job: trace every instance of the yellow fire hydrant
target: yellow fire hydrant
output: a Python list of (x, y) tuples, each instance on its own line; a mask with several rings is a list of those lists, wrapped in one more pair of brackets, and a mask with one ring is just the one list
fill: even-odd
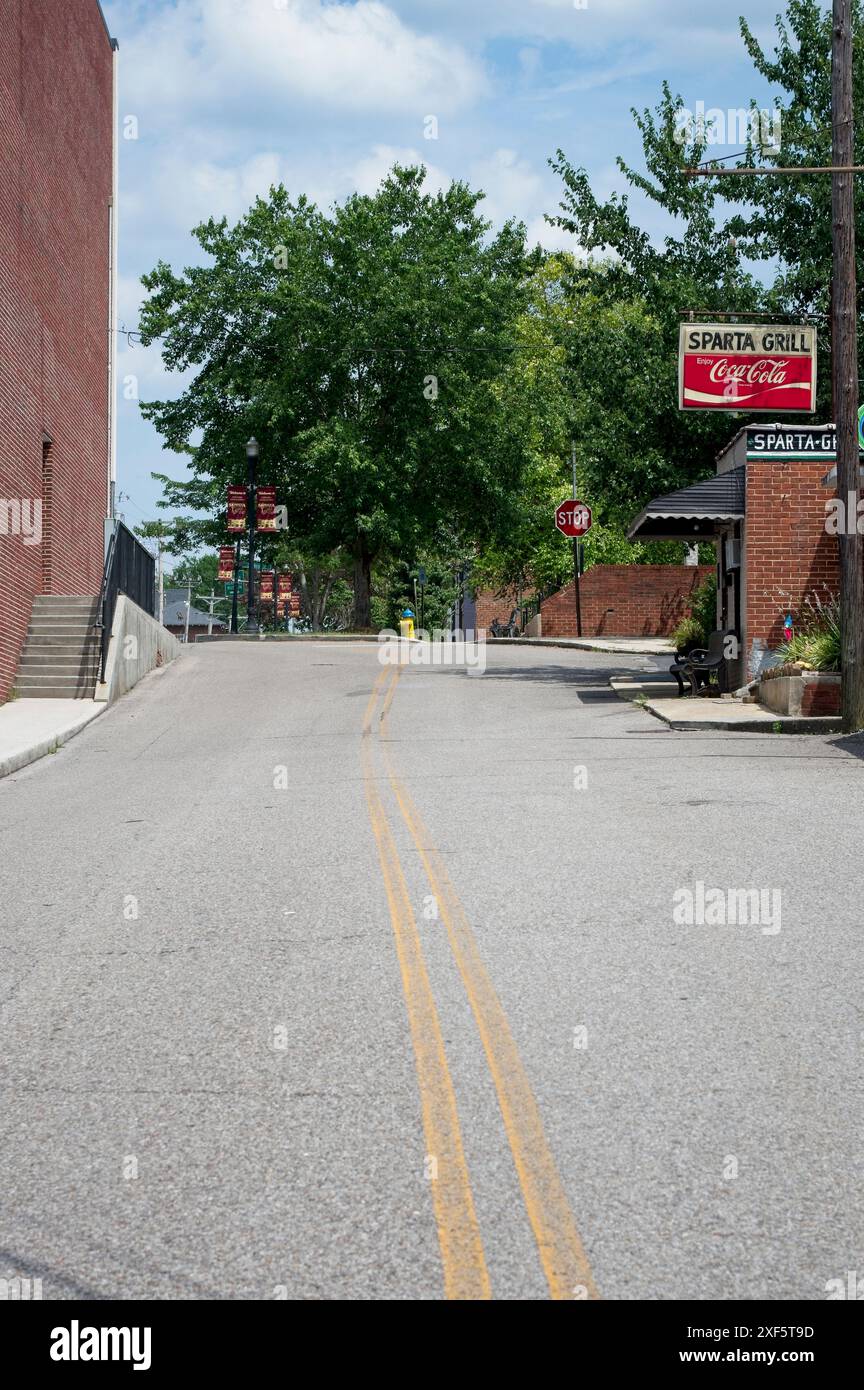
[(412, 610), (406, 608), (403, 613), (400, 622), (400, 634), (403, 639), (414, 639), (414, 615)]

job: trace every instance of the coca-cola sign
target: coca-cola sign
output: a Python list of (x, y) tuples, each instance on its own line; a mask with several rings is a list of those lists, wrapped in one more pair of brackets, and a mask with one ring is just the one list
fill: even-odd
[(679, 349), (679, 407), (684, 410), (728, 410), (744, 412), (813, 412), (815, 408), (816, 382), (816, 332), (811, 325), (766, 325), (683, 323), (680, 328)]

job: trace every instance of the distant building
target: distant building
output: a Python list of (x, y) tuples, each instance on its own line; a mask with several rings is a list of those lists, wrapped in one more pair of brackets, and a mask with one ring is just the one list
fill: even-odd
[(36, 596), (99, 596), (105, 552), (105, 519), (111, 514), (114, 448), (113, 399), (115, 247), (115, 49), (97, 0), (0, 0), (0, 105), (3, 119), (0, 141), (0, 702), (12, 688)]
[[(173, 634), (183, 640), (186, 632), (188, 590), (184, 589), (165, 590), (163, 625)], [(188, 634), (190, 642), (195, 640), (198, 635), (207, 635), (210, 628), (211, 619), (208, 612), (191, 605), (189, 609), (189, 625)], [(214, 615), (212, 622), (212, 631), (216, 633), (227, 629), (227, 623)]]

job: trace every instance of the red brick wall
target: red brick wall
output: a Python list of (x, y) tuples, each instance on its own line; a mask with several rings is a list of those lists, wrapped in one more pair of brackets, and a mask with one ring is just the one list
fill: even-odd
[[(97, 594), (101, 581), (104, 519), (108, 500), (108, 423), (109, 205), (112, 189), (112, 50), (96, 0), (0, 0), (0, 499), (44, 499), (41, 544), (25, 545), (20, 535), (0, 535), (0, 700), (8, 694), (36, 593)], [(43, 494), (43, 433), (53, 438)]]
[[(582, 634), (587, 637), (602, 636), (650, 637), (668, 635), (689, 612), (692, 594), (714, 571), (714, 566), (654, 565), (635, 565), (595, 565), (582, 576), (581, 585)], [(576, 637), (576, 623), (574, 587), (571, 583), (541, 603), (542, 637)]]
[(841, 687), (839, 682), (829, 684), (807, 683), (804, 689), (801, 706), (801, 717), (828, 716), (839, 715), (841, 708)]
[(838, 542), (825, 532), (825, 503), (835, 495), (834, 489), (822, 486), (820, 480), (832, 466), (824, 461), (805, 460), (757, 461), (747, 463), (745, 543), (745, 653), (749, 653), (754, 639), (761, 638), (772, 648), (781, 643), (784, 614), (791, 608), (793, 617), (808, 594), (838, 591)]
[[(519, 605), (519, 601), (515, 591), (507, 593), (503, 596), (487, 591), (481, 591), (475, 595), (476, 615), (476, 630), (488, 629), (493, 620), (497, 619), (503, 623), (508, 622), (511, 614)], [(532, 595), (534, 590), (525, 590), (522, 595), (523, 601)]]

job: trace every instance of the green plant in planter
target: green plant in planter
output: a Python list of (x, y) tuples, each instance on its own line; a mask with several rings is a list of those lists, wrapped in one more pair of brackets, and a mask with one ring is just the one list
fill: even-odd
[(815, 593), (806, 598), (801, 608), (797, 626), (791, 639), (779, 647), (779, 656), (782, 662), (795, 663), (814, 671), (839, 672), (841, 663), (841, 647), (839, 599), (832, 595), (825, 601)]
[(706, 645), (702, 627), (698, 620), (692, 617), (685, 617), (678, 625), (672, 634), (672, 638), (676, 651), (688, 652), (695, 648), (702, 647)]

